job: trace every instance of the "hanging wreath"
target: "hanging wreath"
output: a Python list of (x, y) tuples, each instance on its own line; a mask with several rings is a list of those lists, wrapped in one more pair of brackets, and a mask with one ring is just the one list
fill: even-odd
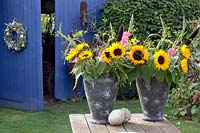
[(25, 30), (23, 25), (20, 23), (14, 20), (13, 21), (13, 22), (6, 24), (5, 25), (7, 26), (4, 32), (4, 40), (6, 44), (7, 48), (15, 52), (23, 50), (27, 45), (27, 37), (26, 30)]

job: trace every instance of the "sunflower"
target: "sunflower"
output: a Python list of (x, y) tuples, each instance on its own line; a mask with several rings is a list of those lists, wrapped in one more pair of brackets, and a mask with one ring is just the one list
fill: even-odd
[(101, 54), (105, 63), (106, 61), (107, 63), (111, 62), (111, 58), (112, 60), (110, 53), (109, 48), (107, 48), (103, 50)]
[(180, 67), (181, 65), (181, 70), (185, 73), (189, 72), (188, 71), (188, 59), (184, 58), (186, 59), (181, 60), (181, 64)]
[(149, 59), (149, 55), (148, 50), (143, 47), (143, 45), (136, 45), (132, 47), (130, 52), (129, 55), (129, 60), (130, 60), (135, 64), (144, 64), (146, 60), (147, 61)]
[(154, 62), (156, 66), (156, 67), (159, 71), (160, 69), (164, 71), (168, 69), (170, 64), (170, 58), (168, 54), (166, 54), (168, 53), (163, 50), (159, 50), (158, 52), (155, 52), (154, 57)]
[(65, 58), (65, 59), (69, 61), (70, 60), (71, 60), (77, 55), (79, 51), (76, 49), (74, 48), (70, 50), (70, 51)]
[(117, 59), (124, 58), (126, 51), (125, 47), (120, 44), (119, 42), (116, 42), (112, 44), (110, 48), (110, 53), (111, 57)]
[(75, 49), (79, 50), (78, 51), (82, 50), (84, 47), (88, 47), (90, 46), (86, 43), (85, 42), (81, 43), (77, 45), (76, 45)]
[(181, 52), (182, 56), (186, 58), (186, 59), (190, 59), (191, 54), (190, 50), (185, 43), (181, 48)]
[(90, 58), (94, 55), (93, 54), (91, 51), (87, 50), (86, 50), (81, 53), (79, 55), (80, 60), (82, 60)]

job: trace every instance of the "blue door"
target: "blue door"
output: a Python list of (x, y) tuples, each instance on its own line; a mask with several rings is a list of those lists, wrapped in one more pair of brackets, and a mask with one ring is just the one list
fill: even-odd
[[(65, 34), (69, 34), (72, 30), (75, 30), (75, 28), (80, 28), (80, 6), (82, 1), (84, 1), (87, 3), (87, 7), (88, 11), (93, 10), (99, 10), (99, 7), (107, 1), (105, 0), (56, 0), (55, 6), (56, 20), (56, 32), (59, 28), (59, 24), (62, 23), (62, 30)], [(64, 50), (63, 40), (59, 38), (56, 38), (55, 53), (55, 97), (59, 99), (63, 99), (70, 98), (74, 95), (73, 92), (73, 86), (71, 77), (69, 73), (70, 72), (67, 64), (64, 65), (63, 48)], [(98, 14), (98, 11), (95, 12)]]
[[(0, 15), (0, 106), (15, 108), (27, 109), (34, 110), (43, 110), (43, 103), (42, 68), (42, 51), (41, 38), (40, 5), (40, 0), (0, 0), (0, 10), (1, 8)], [(28, 38), (28, 45), (23, 51), (15, 53), (8, 50), (4, 43), (3, 36), (3, 31), (6, 27), (3, 23), (8, 23), (13, 21), (13, 19), (23, 24), (27, 32)]]

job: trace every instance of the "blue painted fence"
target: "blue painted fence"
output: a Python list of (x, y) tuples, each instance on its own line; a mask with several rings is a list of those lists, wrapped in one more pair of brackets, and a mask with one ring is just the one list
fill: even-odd
[[(0, 102), (0, 106), (16, 108), (35, 110), (43, 110), (43, 86), (42, 63), (42, 53), (41, 30), (40, 14), (41, 12), (41, 0), (0, 0), (0, 62)], [(55, 51), (55, 97), (59, 99), (63, 99), (70, 98), (74, 95), (72, 88), (72, 82), (67, 65), (64, 65), (64, 60), (63, 53), (64, 45), (62, 45), (63, 40), (60, 38), (56, 38)], [(70, 33), (74, 28), (74, 25), (78, 23), (79, 25), (80, 11), (80, 4), (83, 0), (55, 0), (56, 27), (57, 31), (61, 22), (62, 22), (63, 28), (63, 32), (66, 34)], [(5, 27), (4, 23), (12, 22), (13, 18), (20, 22), (24, 25), (27, 31), (28, 37), (28, 46), (22, 51), (18, 53), (14, 53), (8, 50), (5, 45), (3, 38), (3, 31)], [(88, 9), (94, 9), (99, 6), (105, 3), (107, 0), (85, 0), (88, 5)]]
[[(69, 70), (67, 65), (63, 65), (64, 61), (63, 53), (62, 52), (64, 48), (63, 41), (62, 39), (58, 38), (56, 38), (56, 62), (55, 71), (56, 69), (55, 78), (55, 94), (56, 98), (62, 99), (65, 98), (69, 98), (73, 96), (73, 86), (71, 77), (69, 74)], [(63, 31), (66, 34), (70, 33), (74, 28), (75, 26), (77, 29), (77, 25), (80, 24), (80, 2), (81, 4), (82, 0), (56, 0), (56, 9), (55, 7), (56, 13), (56, 30), (60, 29), (59, 28), (59, 24), (62, 23)], [(87, 3), (88, 7), (88, 11), (95, 9), (96, 9), (106, 2), (106, 0), (85, 0)], [(97, 10), (97, 14), (98, 16), (98, 12)], [(80, 89), (83, 90), (83, 88)]]
[[(19, 108), (26, 109), (38, 110), (42, 110), (43, 106), (42, 70), (42, 51), (41, 44), (40, 11), (40, 0), (0, 0), (0, 7), (1, 10), (0, 15), (0, 73), (0, 106)], [(20, 22), (24, 25), (27, 31), (28, 37), (28, 44), (27, 48), (22, 51), (18, 53), (14, 53), (8, 50), (4, 43), (3, 36), (3, 31), (6, 27), (3, 23), (8, 23), (13, 21), (13, 18)]]

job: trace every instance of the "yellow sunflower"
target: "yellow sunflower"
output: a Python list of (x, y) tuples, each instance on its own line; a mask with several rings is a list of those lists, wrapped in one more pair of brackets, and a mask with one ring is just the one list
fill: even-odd
[(93, 54), (91, 51), (87, 50), (84, 51), (79, 54), (80, 61), (81, 60), (82, 60), (90, 58), (94, 55)]
[(77, 55), (79, 51), (78, 50), (73, 48), (73, 49), (70, 50), (70, 51), (65, 58), (65, 59), (69, 61), (70, 60), (71, 60)]
[(112, 44), (110, 48), (110, 53), (111, 57), (117, 59), (124, 58), (126, 51), (125, 47), (120, 44), (119, 42), (116, 42)]
[(105, 63), (106, 61), (107, 63), (111, 62), (112, 59), (110, 53), (109, 48), (107, 48), (103, 50), (101, 54)]
[(189, 72), (188, 71), (188, 59), (184, 58), (186, 59), (181, 60), (181, 64), (180, 67), (181, 65), (181, 70), (185, 73)]
[(135, 37), (131, 39), (130, 40), (129, 42), (132, 44), (135, 44), (137, 39)]
[(168, 54), (168, 53), (163, 50), (159, 50), (158, 52), (155, 52), (154, 57), (154, 62), (156, 66), (156, 67), (159, 71), (160, 69), (164, 71), (168, 69), (170, 65), (170, 58)]
[(191, 54), (190, 50), (185, 43), (181, 48), (181, 52), (182, 56), (186, 58), (186, 59), (190, 59)]
[(90, 46), (86, 43), (85, 42), (81, 43), (77, 45), (76, 45), (75, 49), (79, 50), (78, 51), (82, 50), (84, 47), (88, 47)]
[(143, 47), (143, 45), (136, 45), (132, 47), (130, 52), (129, 55), (129, 60), (130, 60), (135, 64), (143, 64), (149, 59), (149, 55), (148, 50)]

